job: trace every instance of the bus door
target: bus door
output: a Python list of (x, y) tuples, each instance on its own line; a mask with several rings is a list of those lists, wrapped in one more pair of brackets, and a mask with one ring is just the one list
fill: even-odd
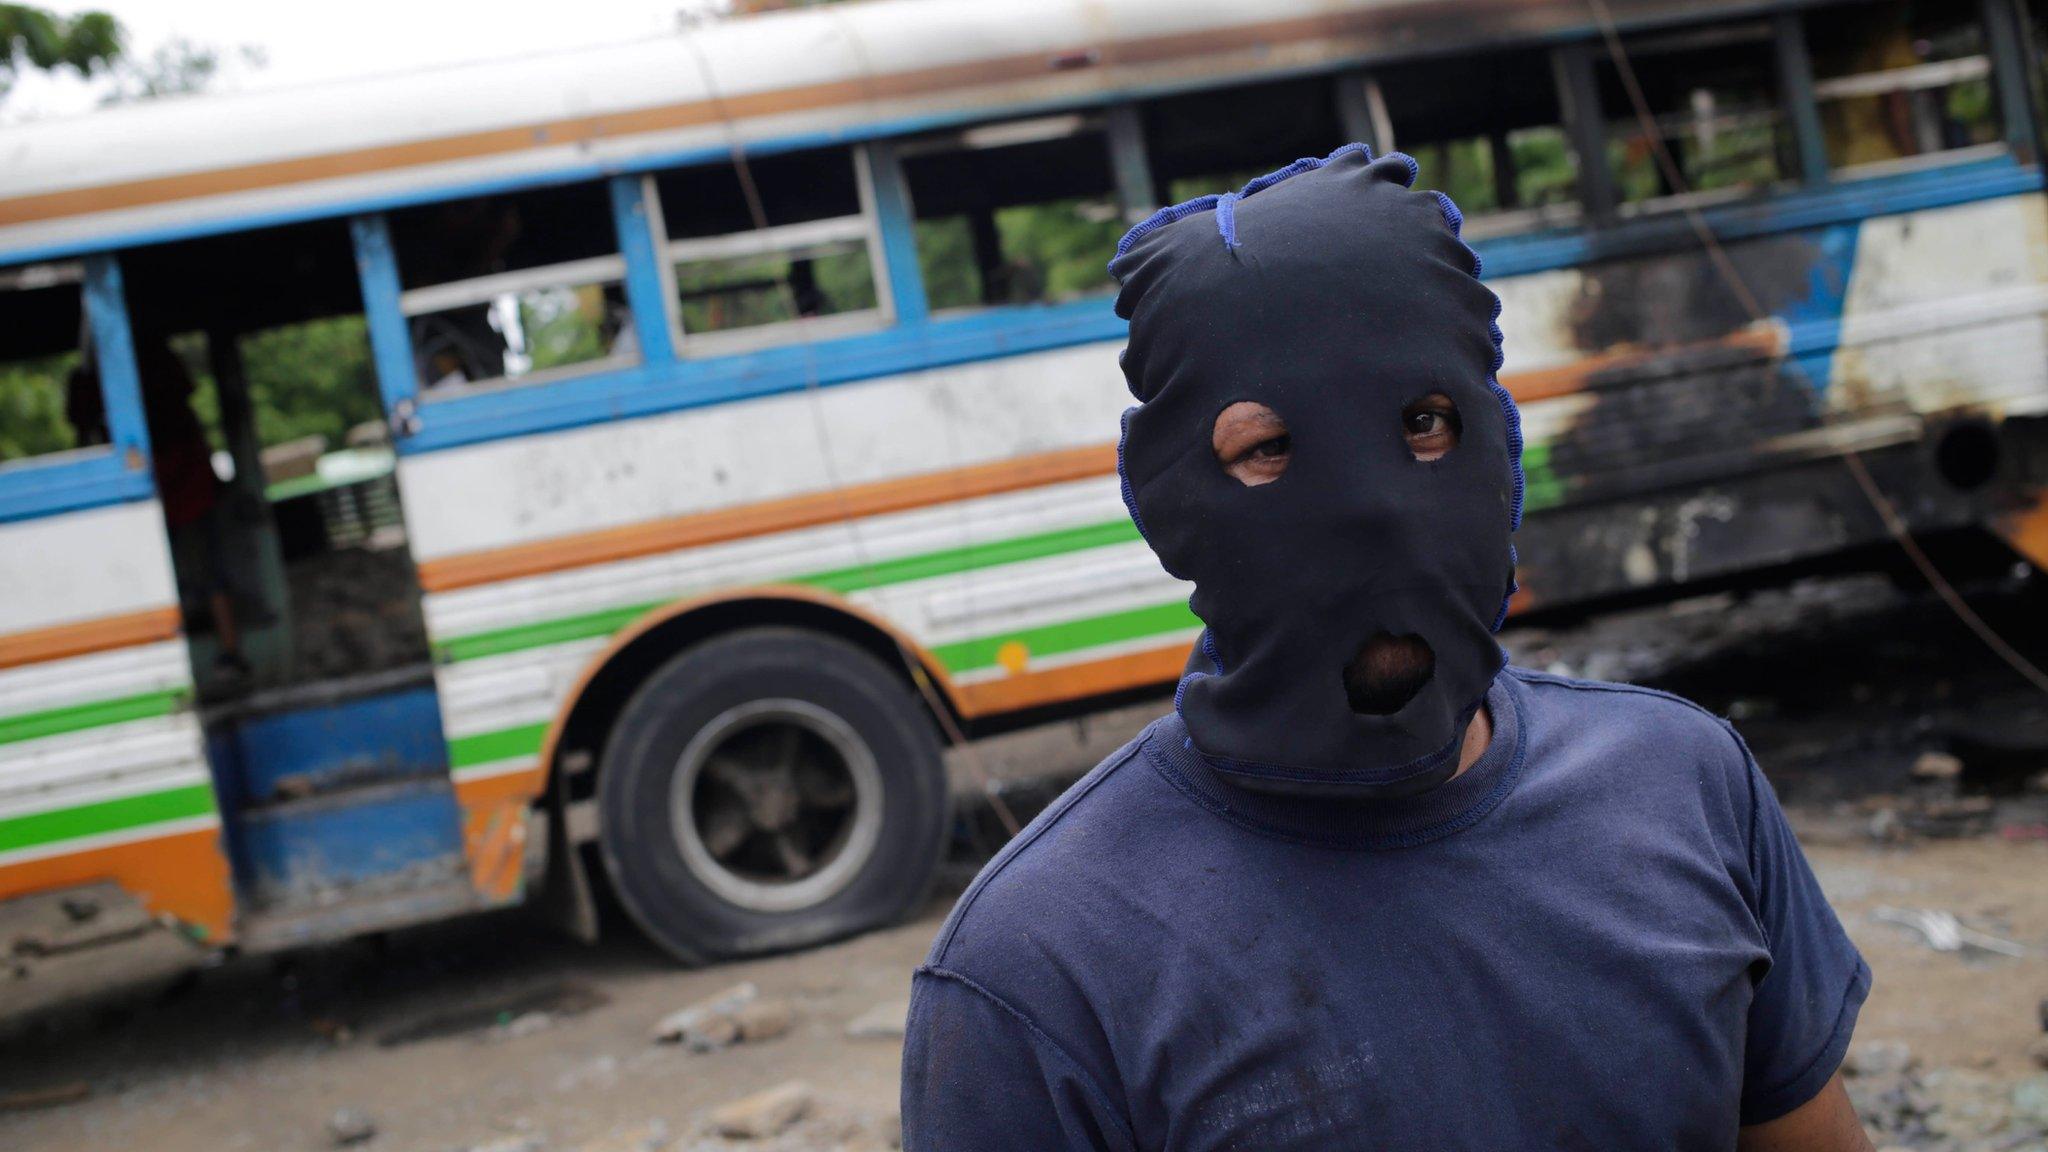
[(141, 395), (160, 448), (161, 519), (185, 604), (187, 645), (209, 752), (222, 799), (245, 948), (298, 946), (428, 920), (483, 906), (473, 885), (420, 608), (420, 592), (398, 497), (395, 460), (371, 359), (348, 224), (321, 221), (152, 246), (124, 256)]
[(111, 256), (81, 262), (0, 268), (0, 911), (0, 951), (32, 970), (92, 943), (133, 937), (151, 921), (167, 919), (195, 941), (217, 945), (234, 934), (234, 903), (216, 790), (205, 756), (175, 577), (122, 302), (122, 268)]

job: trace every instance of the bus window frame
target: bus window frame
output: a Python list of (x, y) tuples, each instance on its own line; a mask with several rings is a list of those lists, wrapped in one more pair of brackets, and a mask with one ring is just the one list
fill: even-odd
[(82, 258), (82, 305), (92, 337), (94, 363), (99, 382), (109, 442), (0, 464), (0, 525), (110, 505), (154, 498), (157, 488), (150, 465), (150, 445), (119, 259), (114, 253), (96, 253)]
[[(846, 149), (853, 171), (858, 207), (853, 214), (743, 230), (710, 236), (671, 238), (667, 235), (665, 212), (651, 172), (644, 177), (641, 191), (663, 291), (663, 325), (674, 350), (673, 359), (689, 362), (752, 353), (781, 347), (807, 345), (887, 330), (898, 323), (899, 303), (890, 293), (885, 245), (878, 219), (877, 194), (869, 145), (853, 144)], [(775, 255), (792, 255), (825, 244), (859, 244), (866, 258), (876, 303), (870, 308), (696, 333), (685, 331), (675, 270), (678, 263)], [(737, 165), (748, 157), (742, 152), (726, 162)]]

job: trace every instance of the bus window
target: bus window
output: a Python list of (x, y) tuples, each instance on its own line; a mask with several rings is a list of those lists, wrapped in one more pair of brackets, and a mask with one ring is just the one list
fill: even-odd
[(1416, 158), (1421, 170), (1420, 185), (1447, 192), (1466, 216), (1468, 236), (1494, 235), (1569, 222), (1577, 217), (1575, 158), (1567, 140), (1548, 54), (1539, 50), (1416, 63), (1375, 73), (1392, 129), (1392, 146)]
[(915, 210), (918, 254), (932, 310), (1059, 301), (1110, 289), (1106, 264), (1127, 225), (1121, 211), (1106, 130), (1100, 121), (1077, 114), (990, 124), (900, 145), (899, 153)]
[(65, 263), (0, 270), (0, 469), (15, 461), (58, 454), (106, 443), (107, 435), (100, 392), (82, 357), (81, 267)]
[(2001, 130), (1979, 11), (1975, 6), (1908, 0), (1881, 0), (1808, 12), (1805, 33), (1813, 62), (1814, 84), (1831, 169), (1851, 175), (1876, 173), (1909, 158), (1970, 149), (1998, 149)]
[(403, 290), (401, 305), (409, 321), (417, 375), (425, 400), (440, 399), (510, 382), (534, 382), (638, 358), (623, 289), (624, 263), (618, 252), (609, 198), (602, 184), (593, 183), (419, 206), (389, 214)]
[(1139, 105), (1147, 154), (1155, 186), (1169, 205), (1207, 194), (1237, 190), (1252, 179), (1281, 168), (1302, 157), (1324, 155), (1347, 141), (1337, 113), (1334, 88), (1327, 77), (1260, 84), (1160, 98)]
[(1672, 187), (1657, 159), (1652, 142), (1613, 62), (1603, 53), (1596, 56), (1595, 67), (1601, 110), (1607, 126), (1607, 157), (1624, 212), (1659, 208), (1682, 191), (1707, 200), (1731, 198), (1776, 184), (1795, 172), (1790, 126), (1782, 111), (1772, 29), (1768, 23), (1756, 22), (1627, 39), (1628, 56), (1660, 136), (1684, 178), (1684, 189)]
[(749, 158), (743, 167), (724, 164), (670, 171), (656, 177), (678, 304), (684, 355), (712, 354), (871, 329), (883, 323), (874, 271), (871, 217), (864, 211), (854, 158), (847, 148)]

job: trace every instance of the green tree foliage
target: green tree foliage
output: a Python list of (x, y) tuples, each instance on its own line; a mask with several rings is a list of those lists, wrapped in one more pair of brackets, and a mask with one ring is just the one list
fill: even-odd
[(257, 46), (245, 45), (231, 50), (175, 36), (159, 46), (145, 58), (126, 57), (109, 68), (114, 84), (100, 99), (103, 106), (204, 91), (218, 79), (226, 65), (237, 59), (248, 66), (261, 68), (266, 62), (266, 54)]
[(66, 414), (67, 378), (80, 358), (74, 353), (0, 365), (0, 461), (64, 451), (77, 446), (77, 440)]
[(116, 20), (104, 12), (88, 11), (66, 17), (50, 10), (22, 4), (0, 3), (0, 98), (4, 98), (18, 76), (26, 69), (51, 70), (67, 66), (85, 75), (106, 69), (122, 55), (124, 32)]

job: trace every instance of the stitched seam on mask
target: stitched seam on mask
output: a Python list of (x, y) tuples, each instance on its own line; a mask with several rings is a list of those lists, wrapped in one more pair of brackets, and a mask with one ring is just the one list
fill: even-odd
[(1242, 814), (1199, 789), (1153, 747), (1152, 733), (1148, 732), (1144, 750), (1148, 759), (1167, 782), (1201, 807), (1234, 826), (1266, 838), (1317, 848), (1361, 848), (1367, 850), (1388, 850), (1416, 847), (1471, 828), (1497, 808), (1517, 781), (1522, 770), (1531, 738), (1527, 728), (1527, 715), (1513, 692), (1508, 692), (1509, 706), (1515, 710), (1517, 745), (1513, 758), (1493, 787), (1459, 815), (1416, 831), (1381, 837), (1351, 837), (1336, 833), (1326, 837), (1282, 832)]
[[(1226, 231), (1221, 218), (1224, 210), (1219, 207), (1227, 196), (1234, 201), (1254, 194), (1295, 175), (1320, 168), (1354, 152), (1361, 153), (1368, 163), (1374, 159), (1370, 147), (1360, 141), (1341, 146), (1322, 158), (1305, 157), (1275, 171), (1253, 179), (1236, 193), (1207, 194), (1156, 211), (1131, 229), (1120, 239), (1110, 263), (1112, 276), (1116, 261), (1127, 253), (1135, 243), (1150, 233), (1200, 211), (1218, 210), (1219, 228), (1228, 249), (1237, 247), (1234, 225), (1234, 207), (1228, 209), (1233, 219), (1233, 225)], [(1413, 160), (1407, 160), (1412, 172), (1415, 166)]]
[(1216, 202), (1214, 212), (1217, 228), (1227, 250), (1234, 251), (1238, 246), (1235, 227), (1235, 213), (1234, 206), (1238, 198), (1237, 193), (1224, 193)]
[(1211, 662), (1217, 676), (1225, 675), (1225, 668), (1215, 643), (1213, 633), (1205, 627), (1201, 639), (1202, 649)]

